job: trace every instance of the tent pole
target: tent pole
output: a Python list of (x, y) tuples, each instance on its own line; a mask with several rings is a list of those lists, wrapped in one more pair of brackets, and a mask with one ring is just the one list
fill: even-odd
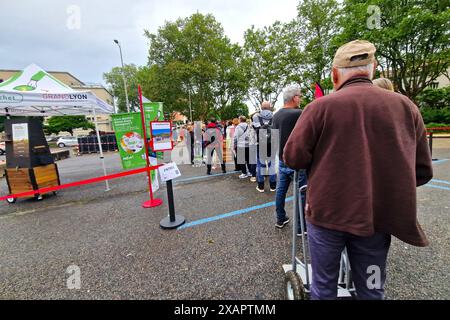
[[(97, 118), (95, 108), (94, 106), (93, 111), (95, 127), (96, 132), (98, 141), (100, 156), (101, 162), (102, 160), (102, 165), (105, 177), (107, 174), (106, 170), (104, 157), (102, 147), (101, 140), (98, 128)], [(109, 191), (112, 189), (110, 189), (108, 180), (105, 180), (106, 187), (105, 191)]]

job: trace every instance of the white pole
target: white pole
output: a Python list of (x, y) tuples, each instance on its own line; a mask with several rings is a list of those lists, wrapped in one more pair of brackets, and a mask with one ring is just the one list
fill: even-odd
[[(100, 158), (102, 162), (103, 172), (104, 170), (104, 176), (106, 176), (107, 175), (104, 158), (101, 142), (98, 126), (96, 114), (95, 107), (93, 109), (95, 128), (97, 136), (100, 154)], [(106, 187), (105, 191), (110, 191), (108, 180), (105, 180)]]
[(190, 89), (189, 91), (189, 101), (190, 117), (190, 122), (193, 123), (192, 113), (191, 100)]

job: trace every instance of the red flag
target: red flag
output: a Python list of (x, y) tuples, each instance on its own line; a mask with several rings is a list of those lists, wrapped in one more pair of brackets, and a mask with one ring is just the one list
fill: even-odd
[(315, 91), (314, 95), (315, 99), (317, 99), (323, 96), (324, 96), (323, 90), (320, 85), (320, 84), (316, 82), (315, 87)]

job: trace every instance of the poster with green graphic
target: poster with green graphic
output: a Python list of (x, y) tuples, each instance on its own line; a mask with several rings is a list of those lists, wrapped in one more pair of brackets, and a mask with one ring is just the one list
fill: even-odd
[[(144, 114), (146, 126), (147, 133), (149, 140), (151, 137), (150, 121), (162, 121), (164, 120), (163, 107), (163, 103), (161, 102), (144, 102), (143, 104), (144, 110)], [(156, 154), (158, 159), (163, 159), (163, 153), (161, 152), (157, 152)]]
[(125, 169), (140, 168), (146, 165), (144, 142), (144, 138), (140, 113), (134, 112), (135, 113), (113, 114), (112, 117), (112, 123), (115, 134), (122, 162), (122, 167)]
[[(146, 166), (146, 156), (145, 151), (144, 136), (142, 128), (141, 114), (137, 111), (132, 113), (112, 114), (112, 123), (115, 133), (119, 151), (122, 162), (123, 169), (141, 168)], [(151, 174), (153, 192), (159, 189), (159, 185), (156, 173), (156, 170), (152, 170)], [(156, 165), (157, 161), (155, 157), (149, 157), (150, 165)]]

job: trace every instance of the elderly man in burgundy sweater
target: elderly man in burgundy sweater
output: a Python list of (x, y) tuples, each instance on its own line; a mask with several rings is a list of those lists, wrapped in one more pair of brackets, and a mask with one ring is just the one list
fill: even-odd
[(428, 242), (418, 222), (416, 208), (416, 187), (427, 183), (432, 177), (432, 162), (423, 121), (417, 106), (406, 97), (374, 86), (371, 80), (376, 67), (375, 48), (369, 41), (355, 40), (344, 45), (337, 50), (333, 63), (332, 74), (335, 93), (319, 98), (307, 106), (297, 123), (284, 148), (284, 159), (287, 165), (294, 169), (307, 169), (309, 181), (306, 208), (305, 207), (312, 267), (311, 299), (335, 299), (337, 295), (337, 282), (341, 250), (347, 247), (357, 296), (361, 299), (383, 299), (386, 274), (386, 261), (392, 235), (409, 244), (416, 246), (427, 246)]

